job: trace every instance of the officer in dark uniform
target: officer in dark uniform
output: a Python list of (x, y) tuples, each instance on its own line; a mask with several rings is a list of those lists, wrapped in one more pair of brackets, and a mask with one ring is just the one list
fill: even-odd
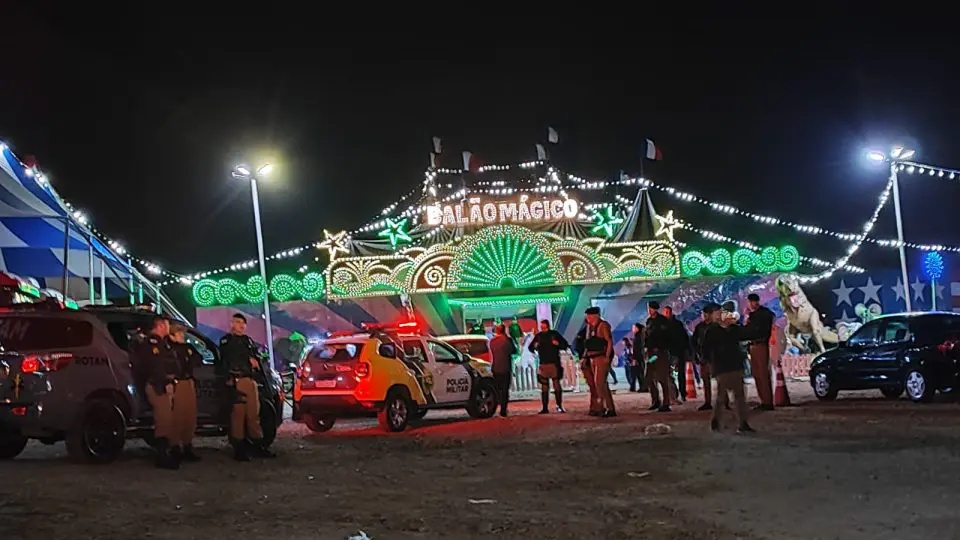
[(245, 334), (246, 319), (241, 313), (235, 313), (231, 320), (231, 332), (222, 337), (219, 344), (222, 361), (228, 373), (228, 385), (232, 386), (233, 402), (230, 421), (230, 442), (234, 449), (234, 458), (239, 461), (250, 461), (249, 451), (258, 457), (274, 457), (273, 453), (269, 451), (263, 443), (261, 426), (259, 420), (259, 400), (257, 382), (253, 379), (254, 371), (260, 369), (257, 347), (252, 339)]
[(199, 360), (200, 356), (193, 346), (185, 342), (187, 328), (178, 321), (170, 324), (169, 342), (178, 359), (178, 368), (173, 399), (173, 407), (174, 421), (176, 429), (171, 438), (171, 451), (176, 459), (192, 462), (200, 461), (200, 457), (195, 452), (192, 444), (197, 425), (197, 405), (196, 388), (193, 370), (193, 363)]
[(176, 378), (179, 368), (176, 356), (167, 339), (169, 331), (169, 322), (161, 316), (157, 316), (152, 319), (150, 335), (139, 344), (136, 354), (145, 374), (145, 393), (153, 410), (154, 422), (154, 432), (157, 452), (156, 467), (171, 469), (178, 469), (178, 462), (171, 452), (170, 439), (174, 436), (175, 428), (172, 403)]

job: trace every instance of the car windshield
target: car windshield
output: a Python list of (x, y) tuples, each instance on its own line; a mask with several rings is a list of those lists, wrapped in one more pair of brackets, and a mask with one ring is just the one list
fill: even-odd
[(335, 362), (342, 361), (349, 361), (357, 358), (360, 354), (363, 348), (363, 343), (339, 343), (319, 344), (312, 349), (309, 354), (308, 359), (313, 360), (317, 360), (326, 362), (331, 361)]

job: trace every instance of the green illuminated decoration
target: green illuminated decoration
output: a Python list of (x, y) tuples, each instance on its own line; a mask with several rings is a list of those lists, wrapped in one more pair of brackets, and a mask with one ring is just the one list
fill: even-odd
[(800, 257), (798, 250), (794, 246), (786, 245), (778, 248), (772, 246), (763, 248), (758, 252), (744, 248), (737, 249), (732, 253), (726, 249), (720, 248), (714, 250), (708, 254), (695, 250), (685, 252), (680, 260), (683, 276), (696, 276), (704, 272), (708, 274), (717, 275), (730, 273), (739, 274), (782, 272), (793, 271), (799, 265)]
[(327, 298), (347, 298), (435, 292), (594, 284), (680, 277), (680, 260), (674, 244), (663, 241), (611, 242), (597, 237), (584, 239), (562, 238), (554, 234), (534, 231), (520, 225), (510, 224), (489, 227), (446, 243), (425, 247), (410, 247), (393, 255), (336, 258), (326, 269)]
[(570, 297), (565, 293), (552, 293), (550, 294), (512, 295), (504, 296), (496, 296), (476, 298), (448, 299), (449, 305), (477, 308), (502, 307), (518, 305), (526, 305), (542, 303), (562, 304), (568, 302)]
[(389, 239), (393, 248), (396, 249), (399, 243), (408, 243), (413, 241), (406, 230), (408, 218), (404, 218), (398, 221), (395, 221), (390, 218), (385, 218), (386, 228), (378, 233), (378, 237), (389, 238)]
[(602, 233), (607, 238), (611, 238), (621, 223), (625, 220), (616, 213), (610, 205), (605, 208), (596, 210), (590, 218), (595, 222), (591, 229), (592, 234)]
[[(202, 307), (208, 307), (216, 305), (229, 305), (237, 303), (262, 303), (267, 290), (260, 275), (253, 275), (244, 284), (232, 278), (212, 279), (201, 279), (194, 283), (192, 293), (194, 303)], [(269, 289), (272, 299), (281, 302), (292, 300), (297, 298), (305, 300), (317, 300), (325, 295), (325, 283), (323, 274), (310, 272), (299, 278), (285, 274), (279, 274), (271, 278)]]
[(561, 270), (546, 239), (522, 227), (498, 231), (488, 228), (472, 236), (461, 244), (459, 252), (463, 255), (455, 259), (450, 266), (450, 275), (457, 288), (468, 289), (483, 289), (522, 288), (549, 285), (554, 283)]

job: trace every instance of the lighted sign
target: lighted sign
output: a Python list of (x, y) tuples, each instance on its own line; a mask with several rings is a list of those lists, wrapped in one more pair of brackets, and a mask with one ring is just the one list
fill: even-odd
[(428, 206), (426, 210), (426, 223), (431, 226), (446, 225), (462, 226), (467, 225), (487, 225), (517, 223), (548, 222), (576, 218), (579, 213), (579, 202), (573, 199), (555, 198), (537, 198), (524, 194), (515, 201), (484, 201), (479, 198), (471, 198), (464, 202), (453, 204)]

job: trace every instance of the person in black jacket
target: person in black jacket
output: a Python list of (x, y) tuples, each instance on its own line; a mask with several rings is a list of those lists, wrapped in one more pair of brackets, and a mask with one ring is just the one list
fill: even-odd
[[(665, 317), (659, 313), (660, 306), (658, 302), (652, 300), (648, 305), (648, 316), (645, 336), (647, 371), (647, 383), (650, 390), (652, 404), (649, 410), (658, 410), (662, 412), (670, 412), (671, 375), (670, 352), (670, 328), (669, 323)], [(658, 384), (663, 393), (662, 401), (658, 390)]]
[(717, 379), (717, 394), (710, 425), (712, 430), (719, 431), (721, 414), (729, 402), (728, 391), (733, 393), (738, 422), (738, 433), (754, 432), (747, 421), (747, 408), (745, 398), (743, 377), (744, 363), (740, 342), (750, 339), (750, 334), (736, 322), (731, 313), (723, 312), (718, 304), (709, 304), (703, 309), (709, 325), (705, 328), (702, 346), (702, 353), (705, 360), (709, 363), (711, 372)]
[(671, 366), (676, 368), (677, 372), (676, 385), (676, 391), (677, 399), (680, 403), (684, 403), (686, 399), (686, 365), (687, 359), (690, 349), (690, 337), (683, 322), (674, 316), (671, 306), (665, 306), (662, 313), (669, 323)]
[(235, 313), (231, 319), (231, 332), (221, 338), (219, 345), (222, 361), (229, 374), (229, 383), (232, 387), (234, 396), (231, 413), (229, 438), (234, 450), (234, 459), (238, 461), (249, 461), (249, 449), (258, 457), (276, 457), (263, 443), (263, 437), (259, 419), (259, 402), (258, 387), (254, 377), (254, 371), (260, 371), (260, 364), (257, 358), (259, 353), (253, 340), (245, 334), (246, 326), (246, 319), (241, 313)]
[(178, 360), (178, 369), (173, 397), (173, 413), (177, 429), (171, 438), (171, 448), (175, 458), (190, 462), (195, 462), (201, 459), (195, 452), (192, 444), (197, 425), (197, 410), (196, 387), (193, 373), (194, 363), (200, 361), (200, 355), (193, 346), (186, 342), (186, 328), (182, 323), (176, 322), (170, 324), (169, 343)]
[(631, 368), (637, 384), (636, 391), (641, 392), (647, 391), (645, 351), (645, 345), (644, 341), (645, 327), (640, 323), (633, 324), (633, 336), (631, 360)]
[(143, 369), (146, 395), (153, 411), (155, 446), (157, 450), (156, 467), (176, 470), (180, 465), (171, 449), (170, 441), (178, 428), (175, 423), (172, 403), (176, 378), (179, 368), (176, 356), (167, 339), (169, 328), (169, 321), (160, 315), (153, 317), (149, 336), (137, 344), (135, 351), (139, 366)]
[(543, 319), (540, 323), (540, 332), (536, 334), (527, 349), (532, 353), (537, 353), (539, 360), (539, 364), (537, 376), (541, 389), (542, 414), (549, 413), (548, 405), (549, 399), (549, 386), (552, 380), (558, 414), (566, 412), (562, 406), (562, 389), (561, 380), (563, 376), (563, 370), (560, 358), (560, 352), (569, 348), (569, 344), (559, 332), (550, 328), (550, 322)]
[(747, 298), (750, 311), (747, 326), (754, 338), (750, 341), (749, 352), (751, 371), (760, 401), (757, 410), (774, 410), (773, 393), (771, 376), (769, 343), (775, 319), (775, 315), (771, 310), (760, 304), (760, 298), (756, 293), (750, 293)]
[(710, 323), (709, 320), (710, 316), (707, 312), (707, 307), (714, 306), (717, 304), (708, 304), (703, 310), (702, 314), (703, 318), (695, 327), (691, 340), (691, 346), (693, 357), (693, 361), (699, 366), (703, 387), (704, 403), (697, 409), (702, 411), (712, 409), (712, 392), (711, 373), (709, 363), (704, 360), (702, 346), (705, 332)]

